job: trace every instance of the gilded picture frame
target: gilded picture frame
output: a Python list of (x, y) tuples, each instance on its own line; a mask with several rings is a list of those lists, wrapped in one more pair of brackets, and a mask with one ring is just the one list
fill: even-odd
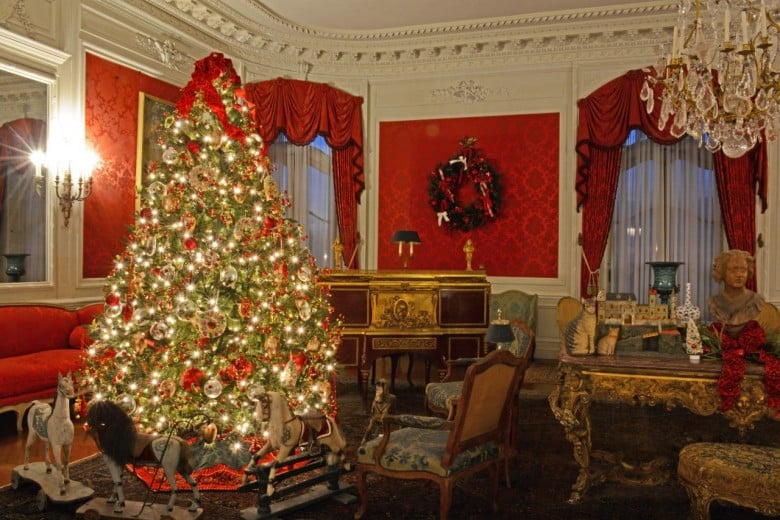
[[(148, 162), (162, 159), (162, 150), (157, 143), (156, 131), (159, 125), (164, 122), (166, 115), (174, 111), (174, 104), (143, 92), (139, 92), (138, 109), (137, 147), (136, 168), (136, 192), (139, 193), (148, 184), (146, 176)], [(140, 197), (136, 196), (136, 206), (140, 205)]]

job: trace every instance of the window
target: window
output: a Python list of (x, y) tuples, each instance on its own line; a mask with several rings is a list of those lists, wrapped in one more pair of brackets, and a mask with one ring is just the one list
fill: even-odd
[(285, 134), (281, 134), (269, 148), (269, 156), (275, 167), (274, 175), (280, 190), (287, 192), (291, 202), (291, 206), (288, 216), (303, 225), (305, 234), (308, 238), (308, 246), (320, 267), (331, 267), (332, 261), (331, 247), (338, 233), (332, 167), (331, 150), (322, 136), (318, 136), (308, 146), (297, 146), (289, 142)]
[(686, 283), (691, 283), (692, 303), (701, 309), (703, 319), (708, 319), (706, 303), (710, 295), (721, 290), (711, 276), (712, 261), (726, 246), (716, 185), (712, 154), (688, 136), (673, 145), (661, 145), (653, 142), (639, 130), (632, 130), (624, 144), (619, 179), (608, 244), (601, 271), (607, 274), (608, 291), (634, 293), (640, 303), (648, 303), (648, 290), (652, 282), (652, 273), (647, 261), (675, 261), (684, 262), (677, 271), (677, 282), (680, 286), (677, 301), (684, 304)]

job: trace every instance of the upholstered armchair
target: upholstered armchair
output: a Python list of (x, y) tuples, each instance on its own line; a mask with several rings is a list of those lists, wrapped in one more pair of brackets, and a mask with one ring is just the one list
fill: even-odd
[[(515, 341), (510, 345), (509, 350), (520, 356), (532, 338), (536, 337), (538, 314), (538, 294), (529, 294), (520, 290), (509, 290), (490, 295), (490, 320), (499, 319), (499, 309), (501, 313), (501, 318), (509, 321), (515, 336)], [(535, 345), (531, 345), (530, 359), (533, 360)], [(523, 323), (528, 327), (521, 327)]]
[(490, 470), (492, 478), (492, 492), (491, 503), (493, 510), (497, 511), (497, 491), (500, 466), (512, 453), (512, 425), (516, 418), (515, 405), (520, 384), (529, 359), (517, 357), (507, 350), (495, 350), (474, 363), (467, 369), (456, 411), (452, 420), (435, 417), (400, 415), (386, 416), (383, 421), (383, 435), (358, 447), (357, 459), (357, 487), (361, 502), (354, 518), (361, 519), (366, 515), (369, 495), (366, 479), (369, 473), (397, 479), (426, 479), (438, 485), (440, 490), (439, 519), (446, 520), (452, 503), (452, 494), (457, 482), (481, 471)]
[[(427, 383), (425, 390), (425, 408), (427, 412), (451, 418), (454, 411), (454, 403), (461, 392), (466, 369), (479, 358), (458, 358), (446, 361), (447, 370), (441, 382)], [(515, 354), (525, 359), (530, 363), (535, 344), (535, 337), (533, 331), (523, 322), (515, 322), (512, 328), (516, 338), (513, 345), (521, 351), (511, 351)]]

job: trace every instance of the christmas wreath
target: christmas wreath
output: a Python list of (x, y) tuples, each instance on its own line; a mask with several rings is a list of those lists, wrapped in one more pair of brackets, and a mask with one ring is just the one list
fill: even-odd
[[(473, 137), (467, 137), (460, 142), (461, 150), (447, 163), (438, 165), (434, 171), (430, 173), (430, 183), (428, 189), (430, 204), (437, 216), (439, 227), (444, 222), (449, 228), (468, 231), (478, 227), (495, 218), (500, 208), (500, 195), (499, 176), (473, 146), (478, 140)], [(471, 204), (463, 205), (459, 199), (459, 193), (463, 185), (471, 182), (477, 195)]]

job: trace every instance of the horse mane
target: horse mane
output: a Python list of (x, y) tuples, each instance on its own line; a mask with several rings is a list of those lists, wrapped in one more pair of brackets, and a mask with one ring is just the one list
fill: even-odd
[(104, 400), (94, 400), (88, 405), (87, 420), (91, 431), (96, 438), (99, 449), (118, 464), (123, 465), (132, 461), (136, 432), (132, 419), (121, 407), (112, 401)]

